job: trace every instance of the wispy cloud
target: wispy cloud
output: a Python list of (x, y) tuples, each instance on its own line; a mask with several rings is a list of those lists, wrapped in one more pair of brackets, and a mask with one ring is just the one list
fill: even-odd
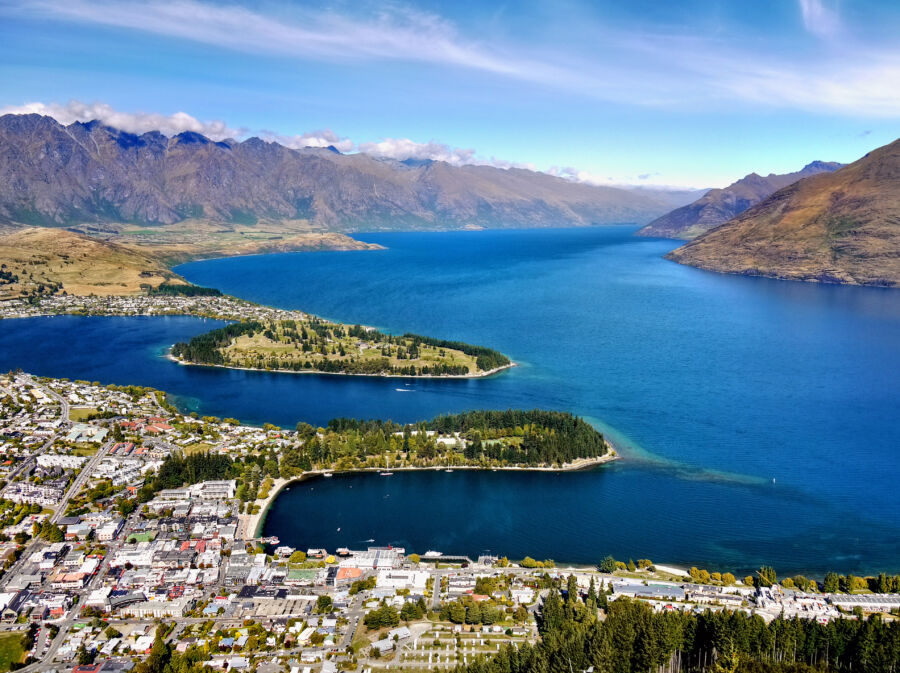
[(826, 6), (824, 0), (798, 0), (804, 25), (808, 31), (820, 37), (833, 37), (841, 30), (841, 22), (837, 9)]
[(591, 33), (589, 46), (574, 39), (565, 44), (521, 44), (496, 34), (464, 35), (453, 23), (439, 16), (390, 3), (372, 12), (357, 8), (353, 12), (259, 5), (255, 9), (203, 0), (4, 0), (0, 13), (130, 29), (207, 44), (221, 49), (294, 58), (326, 60), (330, 63), (381, 60), (416, 62), (476, 71), (567, 92), (571, 95), (644, 106), (695, 107), (754, 104), (759, 106), (792, 108), (867, 117), (900, 115), (900, 51), (894, 43), (881, 46), (848, 43), (836, 10), (823, 0), (797, 0), (804, 27), (822, 37), (841, 35), (840, 45), (830, 40), (829, 49), (805, 53), (771, 49), (764, 39), (754, 42), (717, 35), (686, 35), (663, 31), (651, 32), (585, 23), (580, 30)]
[(246, 134), (246, 129), (232, 128), (222, 121), (218, 120), (204, 122), (184, 112), (179, 112), (169, 115), (153, 113), (131, 113), (117, 110), (108, 104), (100, 102), (88, 103), (77, 101), (70, 101), (64, 104), (36, 102), (10, 106), (0, 108), (0, 114), (39, 114), (49, 116), (66, 125), (76, 122), (86, 122), (98, 120), (117, 129), (131, 133), (139, 134), (151, 131), (159, 131), (169, 136), (188, 131), (200, 133), (215, 140), (240, 137)]
[(299, 8), (268, 14), (238, 6), (189, 0), (64, 0), (13, 0), (9, 7), (25, 14), (132, 29), (185, 39), (232, 50), (304, 57), (350, 60), (368, 58), (421, 61), (461, 66), (526, 79), (546, 79), (565, 75), (564, 71), (535, 60), (505, 58), (461, 38), (452, 24), (435, 15), (400, 6), (391, 6), (372, 15), (359, 17)]

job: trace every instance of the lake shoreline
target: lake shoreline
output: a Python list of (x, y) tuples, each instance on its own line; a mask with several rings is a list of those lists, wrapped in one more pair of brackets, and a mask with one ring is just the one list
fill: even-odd
[[(571, 472), (586, 471), (621, 459), (619, 453), (610, 441), (604, 436), (604, 442), (608, 450), (604, 455), (591, 458), (582, 458), (558, 467), (546, 466), (518, 466), (486, 467), (474, 465), (403, 466), (389, 468), (391, 472), (443, 471), (448, 470), (538, 472)], [(269, 496), (261, 503), (259, 513), (248, 515), (240, 515), (240, 526), (239, 537), (242, 533), (245, 539), (255, 539), (261, 536), (267, 513), (279, 494), (293, 483), (299, 483), (315, 478), (323, 478), (327, 474), (345, 474), (380, 473), (386, 470), (381, 467), (362, 467), (337, 471), (332, 468), (307, 471), (300, 475), (287, 479), (279, 478), (275, 480)]]

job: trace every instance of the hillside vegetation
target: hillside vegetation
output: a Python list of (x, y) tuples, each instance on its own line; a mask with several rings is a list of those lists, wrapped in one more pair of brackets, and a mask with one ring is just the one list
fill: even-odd
[(777, 192), (761, 203), (719, 227), (668, 254), (668, 259), (715, 271), (798, 280), (886, 286), (900, 285), (900, 144), (898, 140), (833, 173), (823, 173), (797, 182)]
[(805, 178), (824, 172), (830, 172), (838, 169), (843, 165), (835, 162), (814, 161), (799, 171), (787, 174), (771, 174), (764, 176), (752, 173), (722, 189), (713, 189), (694, 202), (676, 209), (655, 220), (638, 231), (637, 236), (672, 238), (690, 240), (720, 225), (757, 204), (778, 190)]
[(61, 229), (27, 228), (0, 235), (0, 300), (31, 296), (48, 296), (61, 293), (77, 295), (125, 295), (139, 293), (162, 284), (186, 284), (181, 277), (167, 269), (165, 265), (154, 256), (128, 246), (102, 241)]

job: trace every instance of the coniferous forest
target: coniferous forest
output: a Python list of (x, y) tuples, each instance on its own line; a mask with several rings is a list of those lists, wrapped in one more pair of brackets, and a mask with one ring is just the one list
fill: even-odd
[(580, 673), (592, 669), (598, 673), (679, 673), (686, 672), (789, 673), (837, 672), (894, 673), (900, 669), (900, 622), (884, 620), (878, 615), (866, 619), (842, 618), (823, 624), (811, 619), (776, 619), (767, 625), (761, 617), (727, 611), (694, 613), (655, 611), (647, 604), (623, 598), (608, 602), (605, 594), (592, 586), (582, 600), (571, 577), (566, 586), (550, 589), (539, 617), (541, 641), (534, 645), (510, 646), (491, 658), (480, 658), (466, 666), (457, 667), (456, 673)]

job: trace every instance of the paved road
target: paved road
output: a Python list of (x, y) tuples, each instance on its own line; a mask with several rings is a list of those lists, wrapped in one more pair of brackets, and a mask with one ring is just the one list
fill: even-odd
[[(6, 477), (7, 482), (10, 486), (15, 478), (24, 470), (34, 464), (36, 457), (49, 448), (58, 437), (60, 433), (56, 433)], [(69, 404), (64, 398), (48, 388), (41, 386), (34, 381), (32, 377), (22, 377), (31, 385), (41, 390), (44, 394), (58, 402), (61, 406), (60, 413), (63, 427), (69, 423)], [(0, 388), (4, 392), (11, 395), (11, 391), (5, 388)]]
[(70, 487), (65, 494), (50, 521), (55, 523), (63, 516), (69, 500), (78, 493), (93, 473), (96, 466), (99, 461), (115, 443), (112, 439), (103, 445), (80, 471)]
[(434, 581), (432, 587), (432, 610), (436, 612), (440, 610), (441, 602), (441, 589), (443, 576), (447, 574), (447, 571), (444, 571), (435, 569), (432, 575)]

